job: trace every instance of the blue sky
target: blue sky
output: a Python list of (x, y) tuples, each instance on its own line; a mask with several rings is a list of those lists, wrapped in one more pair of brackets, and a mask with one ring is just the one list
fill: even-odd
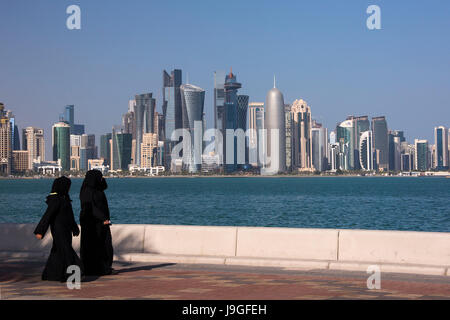
[[(302, 97), (311, 105), (313, 116), (330, 129), (351, 114), (375, 116), (386, 115), (390, 129), (404, 130), (409, 142), (418, 137), (433, 140), (433, 127), (439, 125), (450, 126), (450, 2), (445, 0), (415, 1), (332, 1), (254, 1), (250, 0), (228, 1), (82, 1), (48, 0), (30, 1), (20, 0), (4, 1), (0, 5), (0, 100), (15, 113), (19, 127), (34, 126), (45, 128), (48, 152), (51, 144), (50, 128), (65, 104), (74, 104), (76, 109), (76, 123), (85, 123), (88, 133), (102, 134), (111, 130), (112, 125), (121, 123), (121, 114), (126, 113), (128, 100), (138, 93), (153, 92), (157, 100), (157, 109), (161, 111), (162, 69), (182, 68), (184, 80), (188, 72), (190, 82), (206, 89), (205, 107), (208, 127), (213, 126), (213, 71), (232, 69), (243, 86), (239, 93), (250, 95), (250, 101), (264, 101), (266, 93), (272, 86), (274, 74), (287, 103)], [(382, 30), (369, 31), (366, 27), (366, 9), (371, 3), (381, 7)], [(74, 3), (81, 7), (81, 30), (67, 30), (66, 25), (66, 7)]]

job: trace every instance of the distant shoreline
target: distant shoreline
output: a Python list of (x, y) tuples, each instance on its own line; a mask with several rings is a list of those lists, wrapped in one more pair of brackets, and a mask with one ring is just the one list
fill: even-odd
[[(434, 178), (450, 178), (450, 173), (447, 175), (427, 175), (429, 176), (421, 175), (423, 176), (417, 175), (413, 176), (403, 175), (404, 176), (396, 175), (368, 175), (364, 176), (360, 175), (295, 175), (274, 175), (270, 176), (258, 175), (209, 175), (211, 176), (195, 175), (190, 176), (188, 175), (174, 175), (166, 176), (162, 175), (158, 176), (110, 176), (106, 175), (105, 178), (110, 179), (132, 179), (136, 178), (140, 179), (179, 178), (186, 178), (190, 179), (195, 178), (409, 178), (413, 177), (415, 178), (419, 177)], [(0, 180), (31, 180), (50, 179), (54, 179), (57, 177), (42, 176), (40, 177), (0, 177)], [(74, 176), (67, 176), (73, 179), (83, 179), (84, 177), (80, 176), (72, 177)]]

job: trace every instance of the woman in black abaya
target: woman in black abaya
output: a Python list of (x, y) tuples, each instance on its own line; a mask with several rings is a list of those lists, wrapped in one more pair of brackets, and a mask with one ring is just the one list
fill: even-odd
[(97, 170), (89, 170), (86, 175), (82, 185), (80, 193), (81, 207), (80, 217), (81, 231), (81, 244), (80, 253), (86, 275), (94, 275), (98, 276), (112, 274), (113, 250), (110, 228), (110, 215), (107, 200), (104, 191), (107, 187), (106, 181), (103, 177), (101, 172)]
[(72, 265), (78, 265), (82, 271), (82, 265), (80, 259), (72, 247), (72, 236), (78, 236), (80, 232), (77, 224), (75, 221), (70, 198), (68, 193), (70, 188), (71, 182), (69, 178), (63, 176), (54, 180), (51, 192), (46, 201), (48, 207), (36, 228), (34, 232), (37, 239), (43, 239), (50, 225), (51, 232), (53, 239), (53, 245), (42, 275), (42, 280), (51, 280), (64, 282), (71, 275), (67, 273), (67, 268)]

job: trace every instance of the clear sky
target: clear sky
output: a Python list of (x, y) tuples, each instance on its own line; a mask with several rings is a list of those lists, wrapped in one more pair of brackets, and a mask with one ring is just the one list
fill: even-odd
[[(36, 126), (46, 130), (47, 157), (50, 157), (51, 125), (57, 121), (64, 105), (75, 104), (75, 121), (86, 125), (87, 133), (100, 134), (111, 131), (112, 125), (121, 123), (121, 115), (127, 111), (128, 100), (138, 93), (153, 92), (157, 100), (157, 110), (161, 111), (162, 69), (182, 68), (184, 81), (188, 72), (190, 82), (206, 89), (205, 108), (208, 128), (213, 126), (213, 71), (232, 69), (243, 86), (239, 93), (250, 95), (250, 101), (264, 101), (266, 93), (273, 85), (273, 74), (277, 79), (277, 87), (283, 92), (286, 103), (302, 97), (311, 105), (313, 117), (330, 129), (349, 115), (387, 116), (389, 129), (404, 130), (408, 140), (423, 138), (433, 141), (433, 127), (439, 125), (450, 126), (450, 0), (411, 1), (349, 0), (343, 1), (231, 0), (149, 1), (1, 0), (0, 8), (0, 99), (16, 116), (19, 127)], [(66, 9), (71, 3), (81, 6), (81, 30), (67, 30), (66, 25)], [(381, 7), (381, 30), (368, 30), (366, 26), (367, 8), (371, 3)]]

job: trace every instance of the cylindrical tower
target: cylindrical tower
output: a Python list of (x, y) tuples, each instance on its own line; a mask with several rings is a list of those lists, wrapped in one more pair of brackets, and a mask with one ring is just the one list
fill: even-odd
[[(267, 93), (265, 105), (265, 128), (267, 131), (267, 147), (265, 168), (264, 172), (267, 174), (274, 174), (281, 173), (286, 171), (286, 149), (285, 122), (284, 101), (283, 94), (275, 86)], [(273, 139), (277, 137), (277, 139)]]

